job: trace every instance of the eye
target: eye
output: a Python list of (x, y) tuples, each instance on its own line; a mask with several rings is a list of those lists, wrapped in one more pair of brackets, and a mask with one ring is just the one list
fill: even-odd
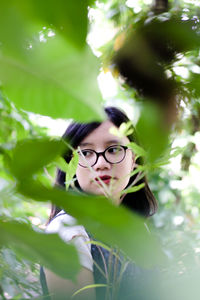
[(81, 152), (79, 152), (80, 157), (81, 155), (81, 153), (84, 157), (88, 157), (87, 158), (93, 155), (93, 151), (91, 150), (81, 150)]
[(122, 151), (122, 147), (118, 146), (112, 146), (110, 147), (109, 147), (107, 151), (108, 151), (109, 154), (117, 154)]

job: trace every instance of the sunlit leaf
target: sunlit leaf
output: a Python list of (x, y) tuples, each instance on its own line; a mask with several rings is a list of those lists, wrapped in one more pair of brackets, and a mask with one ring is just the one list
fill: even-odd
[(5, 91), (9, 98), (19, 107), (25, 110), (44, 115), (50, 116), (54, 118), (72, 118), (83, 121), (86, 121), (103, 118), (103, 111), (101, 107), (101, 96), (97, 84), (97, 77), (99, 69), (97, 58), (92, 54), (91, 50), (87, 47), (81, 52), (66, 42), (60, 36), (50, 38), (46, 43), (34, 43), (33, 48), (26, 51), (27, 60), (22, 60), (6, 55), (0, 54), (0, 77)]
[(19, 2), (15, 0), (9, 1), (2, 0), (0, 3), (0, 40), (4, 48), (15, 56), (19, 54), (23, 55), (28, 40), (32, 38), (31, 28), (34, 27), (36, 28), (40, 26), (41, 30), (44, 26), (53, 28), (71, 42), (77, 47), (82, 48), (86, 43), (86, 39), (88, 19), (87, 15), (88, 13), (88, 6), (90, 1), (85, 0), (81, 1), (77, 0), (71, 1), (59, 0), (56, 2), (52, 0), (48, 1), (48, 6), (45, 1), (33, 0), (27, 0), (29, 1), (22, 0)]
[[(82, 47), (85, 45), (86, 39), (88, 19), (87, 15), (88, 13), (88, 6), (90, 1), (86, 0), (81, 1), (77, 0), (70, 1), (60, 0), (56, 2), (53, 0), (48, 1), (48, 6), (45, 2), (38, 0), (29, 0), (29, 12), (32, 17), (32, 21), (38, 20), (42, 23), (47, 26), (53, 26), (54, 28), (77, 46)], [(24, 0), (21, 8), (24, 15), (27, 11), (27, 1)]]
[(126, 123), (122, 123), (119, 128), (113, 127), (111, 127), (109, 131), (110, 131), (110, 133), (119, 137), (122, 138), (125, 136), (131, 135), (133, 132), (134, 131), (132, 122), (130, 121)]

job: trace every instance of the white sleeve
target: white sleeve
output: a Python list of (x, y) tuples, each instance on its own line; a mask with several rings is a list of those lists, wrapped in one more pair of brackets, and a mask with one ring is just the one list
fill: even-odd
[(61, 238), (67, 243), (73, 243), (75, 246), (78, 252), (79, 256), (80, 264), (90, 270), (93, 271), (93, 261), (91, 253), (91, 244), (86, 242), (90, 241), (90, 239), (84, 227), (80, 225), (76, 225), (76, 221), (74, 218), (67, 214), (62, 211), (49, 223), (46, 229), (46, 233), (58, 233)]

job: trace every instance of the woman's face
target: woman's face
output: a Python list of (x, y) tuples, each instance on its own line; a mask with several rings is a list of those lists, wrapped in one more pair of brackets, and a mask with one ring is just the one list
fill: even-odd
[[(125, 158), (121, 162), (117, 164), (113, 164), (105, 160), (105, 158), (101, 155), (99, 156), (97, 161), (95, 165), (90, 168), (87, 167), (85, 168), (79, 165), (78, 166), (76, 174), (78, 182), (82, 190), (86, 192), (98, 195), (105, 195), (105, 189), (107, 194), (114, 199), (119, 200), (120, 192), (126, 187), (128, 183), (130, 178), (130, 174), (134, 167), (134, 156), (131, 150), (127, 148)], [(126, 137), (120, 138), (110, 133), (110, 128), (117, 127), (110, 121), (105, 121), (97, 128), (93, 131), (85, 138), (84, 138), (79, 146), (82, 151), (86, 149), (94, 150), (97, 152), (102, 152), (108, 147), (114, 145), (121, 145), (125, 146), (131, 141)], [(113, 152), (112, 148), (110, 152)], [(86, 151), (81, 153), (87, 153)]]

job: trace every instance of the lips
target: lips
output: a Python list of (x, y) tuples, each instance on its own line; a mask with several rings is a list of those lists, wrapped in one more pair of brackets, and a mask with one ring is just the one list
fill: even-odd
[(105, 176), (100, 176), (95, 178), (95, 181), (100, 182), (99, 177), (105, 184), (109, 184), (112, 178), (112, 177), (108, 175), (103, 175)]

